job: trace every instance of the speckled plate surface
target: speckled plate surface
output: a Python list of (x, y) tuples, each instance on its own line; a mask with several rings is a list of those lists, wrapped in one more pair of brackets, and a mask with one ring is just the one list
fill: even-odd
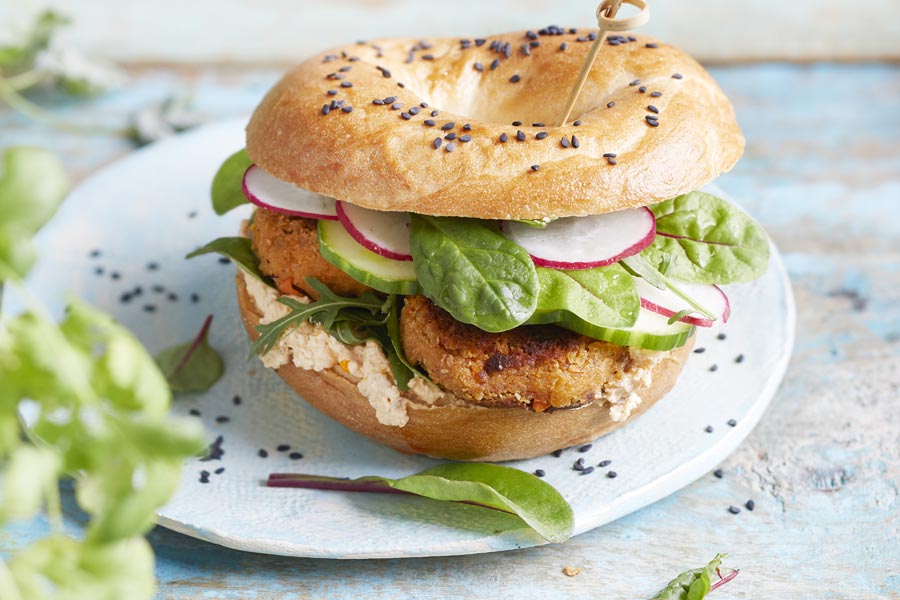
[[(199, 412), (211, 439), (223, 436), (221, 460), (188, 462), (178, 493), (159, 515), (159, 524), (185, 534), (241, 550), (284, 555), (338, 558), (403, 557), (478, 553), (539, 545), (543, 541), (508, 515), (473, 507), (405, 497), (267, 488), (261, 484), (269, 473), (289, 471), (353, 477), (374, 474), (396, 477), (416, 472), (437, 463), (430, 459), (400, 454), (334, 423), (304, 403), (276, 375), (247, 357), (249, 344), (238, 317), (232, 279), (234, 267), (210, 255), (186, 262), (182, 256), (215, 237), (235, 234), (249, 207), (218, 218), (209, 207), (208, 190), (213, 173), (226, 156), (243, 145), (243, 119), (209, 126), (133, 153), (90, 178), (76, 189), (40, 237), (41, 262), (31, 278), (36, 289), (59, 310), (66, 291), (74, 292), (110, 312), (139, 335), (153, 352), (191, 337), (207, 314), (215, 315), (210, 342), (224, 354), (227, 375), (207, 393), (177, 398), (175, 412)], [(758, 421), (783, 377), (793, 345), (795, 306), (781, 257), (775, 251), (768, 274), (753, 284), (727, 287), (733, 308), (731, 321), (720, 330), (699, 331), (696, 350), (674, 390), (634, 423), (595, 442), (589, 452), (568, 452), (509, 464), (530, 472), (540, 468), (575, 508), (575, 533), (585, 532), (645, 506), (685, 486), (713, 468), (738, 446)], [(584, 477), (570, 467), (580, 457), (590, 466), (607, 459), (612, 464)], [(202, 470), (210, 471), (209, 483), (199, 482)], [(612, 468), (619, 475), (613, 479), (605, 475)], [(290, 445), (290, 451), (277, 451), (278, 445)]]

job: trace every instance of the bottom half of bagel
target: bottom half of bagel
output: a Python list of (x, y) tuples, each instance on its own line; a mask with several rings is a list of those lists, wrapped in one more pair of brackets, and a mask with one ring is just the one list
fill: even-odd
[[(407, 297), (401, 316), (401, 341), (407, 357), (430, 377), (415, 376), (405, 392), (397, 388), (387, 357), (377, 341), (347, 346), (331, 336), (319, 325), (305, 322), (282, 337), (275, 348), (261, 357), (264, 365), (271, 368), (310, 405), (347, 427), (399, 451), (457, 460), (500, 461), (529, 458), (588, 442), (617, 429), (646, 411), (672, 388), (690, 352), (693, 338), (683, 347), (663, 352), (623, 347), (587, 338), (553, 326), (523, 327), (507, 334), (490, 334), (458, 322), (423, 297)], [(254, 327), (281, 318), (288, 309), (276, 300), (280, 293), (240, 271), (236, 279), (239, 307), (246, 330), (254, 340), (259, 334)], [(301, 290), (293, 294), (306, 301)]]

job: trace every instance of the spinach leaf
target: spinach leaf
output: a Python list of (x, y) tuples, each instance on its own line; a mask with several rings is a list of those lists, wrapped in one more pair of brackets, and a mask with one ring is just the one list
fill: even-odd
[[(21, 278), (27, 273), (34, 261), (34, 250), (31, 239), (55, 213), (66, 193), (68, 186), (68, 179), (60, 162), (48, 151), (33, 147), (14, 147), (6, 150), (0, 157), (0, 264), (4, 264)], [(0, 273), (0, 281), (4, 278)]]
[(185, 257), (189, 259), (206, 254), (215, 253), (229, 258), (251, 276), (268, 286), (274, 288), (276, 287), (272, 278), (261, 272), (259, 259), (253, 250), (251, 240), (245, 237), (225, 237), (219, 238), (192, 252)]
[(164, 350), (155, 357), (155, 361), (165, 375), (171, 389), (176, 392), (199, 391), (205, 391), (214, 385), (224, 374), (224, 363), (222, 357), (208, 344), (208, 335), (213, 316), (209, 314), (197, 335), (192, 341), (169, 348)]
[(640, 309), (640, 300), (635, 288), (633, 279), (620, 265), (611, 265), (606, 267), (583, 270), (570, 271), (542, 268), (537, 269), (540, 288), (537, 309), (529, 320), (528, 324), (555, 323), (563, 321), (565, 313), (569, 313), (593, 325), (616, 328), (629, 327), (634, 324)]
[(425, 294), (459, 321), (472, 324), (488, 332), (506, 331), (524, 323), (536, 310), (539, 287), (537, 275), (532, 259), (525, 250), (482, 221), (471, 219), (436, 217), (411, 214), (411, 249), (417, 278)]
[(213, 208), (217, 215), (223, 215), (235, 208), (248, 202), (243, 193), (242, 184), (244, 173), (252, 163), (244, 148), (227, 158), (217, 171), (212, 182), (211, 195)]
[(766, 271), (769, 255), (769, 241), (763, 229), (744, 212), (722, 199), (704, 192), (695, 191), (650, 207), (657, 219), (657, 235), (653, 243), (642, 254), (669, 277), (680, 280), (713, 284), (724, 284), (750, 281), (761, 276)]
[[(726, 558), (728, 554), (717, 554), (715, 558), (705, 567), (685, 571), (669, 582), (664, 589), (650, 600), (702, 600), (710, 591), (734, 578), (739, 571), (735, 570), (725, 577), (718, 575), (722, 560)], [(715, 579), (715, 584), (710, 583)]]
[(558, 491), (546, 482), (528, 473), (510, 467), (480, 463), (447, 463), (398, 480), (372, 476), (350, 480), (338, 478), (299, 474), (271, 474), (267, 482), (270, 487), (287, 487), (351, 491), (392, 493), (401, 492), (438, 500), (460, 502), (486, 507), (515, 515), (548, 541), (560, 543), (571, 537), (574, 521), (573, 512), (570, 506)]

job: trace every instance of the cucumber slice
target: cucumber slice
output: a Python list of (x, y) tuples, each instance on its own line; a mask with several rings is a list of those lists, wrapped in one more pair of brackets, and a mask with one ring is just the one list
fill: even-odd
[(412, 295), (421, 294), (412, 261), (400, 261), (381, 256), (362, 246), (350, 235), (339, 221), (319, 220), (318, 225), (319, 248), (322, 255), (329, 262), (349, 275), (357, 281), (386, 294)]
[(537, 312), (529, 320), (527, 324), (553, 324), (596, 339), (624, 346), (636, 346), (651, 350), (665, 351), (683, 346), (695, 332), (694, 325), (678, 321), (670, 325), (667, 318), (641, 307), (635, 324), (630, 327), (617, 329), (599, 326), (583, 320), (568, 311), (555, 311)]

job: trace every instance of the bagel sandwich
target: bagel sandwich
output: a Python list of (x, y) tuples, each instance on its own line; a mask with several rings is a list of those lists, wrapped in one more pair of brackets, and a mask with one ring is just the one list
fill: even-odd
[(390, 39), (354, 44), (317, 54), (286, 75), (266, 95), (247, 125), (246, 148), (227, 158), (213, 181), (213, 207), (220, 214), (249, 201), (256, 208), (237, 236), (215, 240), (191, 255), (220, 252), (240, 264), (235, 283), (243, 323), (261, 360), (314, 407), (348, 427), (400, 451), (459, 460), (500, 461), (527, 458), (590, 441), (638, 417), (672, 388), (690, 352), (696, 327), (716, 326), (728, 320), (731, 308), (721, 285), (755, 280), (768, 267), (769, 243), (764, 231), (738, 207), (699, 189), (735, 165), (745, 145), (729, 101), (704, 68), (677, 48), (643, 35), (608, 36), (567, 124), (557, 124), (563, 105), (594, 38), (590, 31), (549, 27), (476, 39)]

